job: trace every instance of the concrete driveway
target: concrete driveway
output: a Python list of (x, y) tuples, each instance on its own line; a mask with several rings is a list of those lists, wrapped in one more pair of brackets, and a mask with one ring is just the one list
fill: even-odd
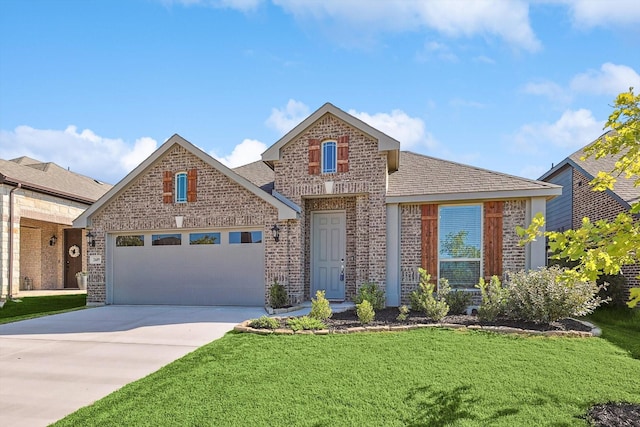
[(106, 306), (0, 325), (0, 424), (7, 426), (46, 426), (126, 385), (153, 372), (205, 344), (222, 336), (240, 321), (266, 314), (263, 308), (229, 307), (121, 306)]

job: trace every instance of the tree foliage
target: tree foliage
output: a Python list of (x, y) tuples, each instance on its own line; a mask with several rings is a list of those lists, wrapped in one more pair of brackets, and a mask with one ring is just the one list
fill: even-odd
[[(575, 230), (542, 233), (540, 229), (544, 224), (544, 218), (539, 213), (527, 228), (517, 228), (524, 244), (544, 235), (548, 238), (549, 246), (555, 258), (576, 261), (576, 266), (565, 273), (581, 280), (594, 281), (601, 274), (618, 274), (622, 266), (640, 262), (640, 221), (633, 216), (640, 213), (640, 201), (633, 202), (629, 211), (621, 213), (612, 221), (600, 220), (592, 222), (589, 218), (583, 218), (581, 227)], [(619, 93), (614, 103), (613, 110), (604, 126), (612, 131), (586, 148), (584, 159), (593, 156), (598, 159), (609, 156), (619, 157), (612, 171), (600, 171), (591, 182), (594, 191), (613, 190), (616, 183), (620, 178), (631, 180), (635, 187), (640, 187), (640, 95), (635, 95), (631, 87), (628, 92)], [(640, 288), (633, 288), (628, 306), (633, 307), (640, 303)]]

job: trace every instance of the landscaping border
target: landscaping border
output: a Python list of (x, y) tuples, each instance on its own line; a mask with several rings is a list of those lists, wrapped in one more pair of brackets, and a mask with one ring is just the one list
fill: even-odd
[(538, 331), (511, 327), (499, 326), (467, 325), (444, 323), (400, 325), (388, 326), (370, 326), (352, 327), (344, 329), (328, 330), (330, 329), (314, 330), (306, 330), (294, 331), (290, 329), (281, 328), (273, 330), (271, 329), (259, 329), (248, 326), (252, 320), (250, 319), (242, 322), (234, 327), (234, 331), (244, 333), (250, 333), (262, 335), (313, 335), (346, 334), (368, 332), (393, 332), (406, 331), (415, 329), (428, 328), (460, 329), (467, 330), (478, 330), (502, 334), (511, 334), (586, 338), (600, 336), (601, 330), (592, 323), (576, 319), (572, 319), (591, 328), (590, 332), (572, 330), (564, 331), (560, 330)]

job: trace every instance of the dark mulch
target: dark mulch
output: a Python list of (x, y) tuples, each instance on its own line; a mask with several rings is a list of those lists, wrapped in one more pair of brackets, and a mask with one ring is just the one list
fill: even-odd
[[(413, 324), (424, 324), (445, 323), (465, 325), (500, 326), (539, 331), (560, 330), (569, 330), (589, 332), (590, 328), (582, 323), (571, 319), (563, 319), (557, 322), (538, 324), (507, 319), (502, 319), (492, 322), (486, 322), (480, 321), (476, 315), (451, 315), (447, 316), (440, 322), (435, 322), (419, 312), (411, 311), (405, 321), (398, 321), (397, 317), (399, 313), (398, 308), (385, 308), (375, 312), (375, 320), (371, 322), (368, 326), (389, 326)], [(336, 330), (362, 326), (357, 317), (355, 310), (349, 310), (347, 311), (333, 314), (331, 318), (325, 322), (330, 330)]]
[(589, 409), (586, 419), (591, 425), (599, 427), (640, 427), (640, 404), (622, 403), (611, 402), (609, 403), (596, 405)]

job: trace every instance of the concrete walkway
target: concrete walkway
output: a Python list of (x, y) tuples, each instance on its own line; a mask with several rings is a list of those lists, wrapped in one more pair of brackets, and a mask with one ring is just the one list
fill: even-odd
[(131, 306), (106, 306), (0, 325), (0, 424), (7, 426), (45, 426), (105, 396), (127, 384), (151, 373), (205, 344), (222, 336), (239, 322), (266, 314), (263, 308), (220, 307)]

